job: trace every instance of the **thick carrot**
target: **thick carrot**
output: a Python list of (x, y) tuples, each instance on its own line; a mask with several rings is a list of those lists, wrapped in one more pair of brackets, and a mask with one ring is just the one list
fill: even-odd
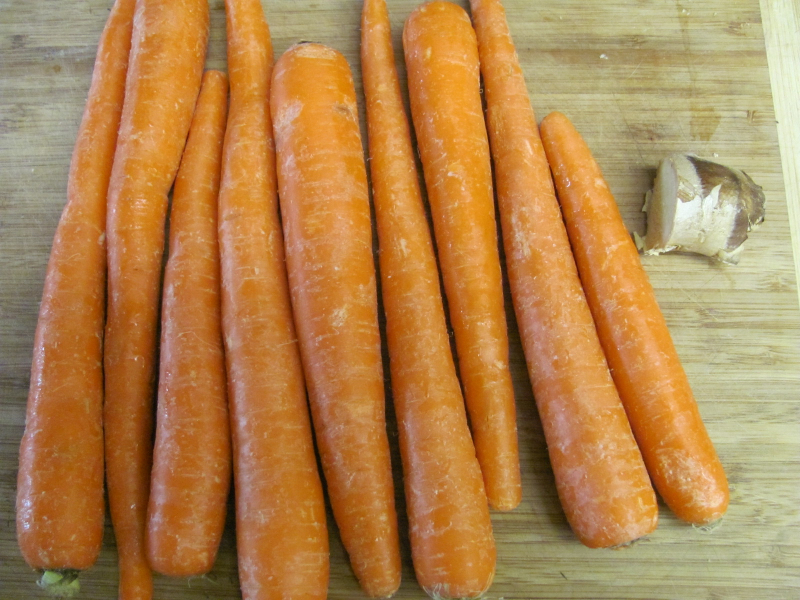
[(222, 271), (222, 309), (234, 458), (237, 549), (241, 587), (244, 600), (296, 598), (306, 600), (326, 598), (329, 573), (328, 539), (323, 491), (316, 462), (302, 370), (292, 317), (278, 205), (274, 147), (268, 100), (273, 57), (269, 31), (259, 0), (226, 0), (228, 63), (231, 91), (230, 109), (225, 139), (219, 207), (219, 235)]
[(219, 254), (217, 239), (217, 205), (222, 147), (227, 109), (227, 76), (220, 71), (207, 71), (204, 76), (187, 142), (175, 183), (170, 218), (169, 258), (165, 270), (161, 320), (160, 369), (156, 433), (147, 521), (147, 556), (152, 569), (167, 575), (185, 577), (204, 574), (212, 569), (224, 526), (231, 471), (231, 457), (224, 357), (221, 332)]
[(469, 431), (464, 404), (448, 338), (435, 255), (420, 191), (410, 134), (393, 55), (390, 22), (385, 0), (365, 0), (362, 13), (361, 56), (369, 135), (370, 166), (380, 251), (379, 257), (394, 402), (398, 422), (413, 562), (418, 582), (431, 597), (477, 597), (489, 587), (494, 574), (496, 554), (488, 505), (481, 472)]
[(152, 594), (152, 577), (145, 555), (145, 532), (152, 454), (153, 406), (161, 271), (167, 201), (185, 143), (201, 81), (208, 30), (209, 14), (207, 0), (137, 0), (125, 97), (108, 196), (108, 307), (105, 355), (105, 457), (110, 510), (119, 554), (120, 578), (120, 598), (149, 598)]
[[(135, 0), (118, 0), (113, 6), (99, 43), (90, 89), (71, 162), (66, 203), (53, 240), (36, 331), (25, 432), (21, 441), (17, 496), (17, 535), (23, 557), (35, 569), (86, 569), (95, 563), (102, 543), (104, 513), (102, 408), (103, 404), (102, 344), (105, 310), (106, 249), (105, 244), (106, 197), (122, 109)], [(63, 426), (66, 414), (70, 419), (70, 427)]]
[(658, 512), (656, 498), (605, 360), (577, 272), (528, 94), (500, 0), (471, 0), (472, 15), (478, 37), (487, 106), (487, 119), (495, 168), (500, 214), (511, 292), (534, 393), (548, 445), (559, 496), (572, 528), (583, 543), (591, 547), (620, 545), (646, 534), (656, 528)]
[(508, 343), (494, 207), (489, 149), (480, 95), (480, 80), (477, 42), (467, 14), (460, 6), (447, 2), (430, 2), (417, 8), (406, 21), (403, 38), (412, 114), (429, 197), (440, 261), (455, 338), (461, 376), (478, 458), (481, 465), (490, 505), (501, 510), (511, 510), (521, 501), (521, 488), (514, 399), (509, 366)]
[(399, 545), (389, 450), (384, 417), (384, 393), (369, 198), (354, 86), (349, 66), (341, 54), (320, 44), (300, 44), (288, 49), (276, 63), (271, 90), (271, 106), (276, 143), (279, 191), (286, 246), (286, 258), (294, 313), (316, 435), (333, 512), (353, 569), (364, 591), (371, 596), (388, 596), (398, 587), (400, 576)]
[(660, 495), (680, 519), (697, 524), (703, 524), (721, 518), (728, 507), (729, 493), (726, 476), (703, 423), (695, 400), (653, 291), (615, 201), (589, 148), (567, 118), (559, 113), (552, 113), (543, 120), (541, 130), (545, 148), (555, 179), (563, 212), (579, 271), (605, 354), (650, 475)]

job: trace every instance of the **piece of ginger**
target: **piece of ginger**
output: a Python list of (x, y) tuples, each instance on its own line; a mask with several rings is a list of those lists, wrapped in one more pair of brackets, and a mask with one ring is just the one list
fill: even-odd
[(637, 245), (644, 254), (658, 254), (671, 251), (696, 253), (716, 258), (726, 263), (737, 264), (748, 232), (764, 221), (765, 199), (762, 189), (744, 172), (687, 154), (673, 154), (661, 161), (653, 187), (647, 194), (643, 209), (647, 214), (647, 231), (644, 238), (635, 235)]

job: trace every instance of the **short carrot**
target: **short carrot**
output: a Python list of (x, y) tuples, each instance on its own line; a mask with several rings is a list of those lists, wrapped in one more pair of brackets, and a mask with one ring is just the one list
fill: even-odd
[(412, 114), (433, 218), (436, 239), (470, 422), (490, 504), (500, 510), (512, 510), (522, 499), (513, 389), (509, 367), (509, 352), (494, 206), (489, 148), (480, 95), (480, 80), (477, 42), (467, 14), (461, 7), (449, 2), (430, 2), (417, 8), (406, 21), (403, 38)]
[(728, 507), (729, 491), (725, 473), (703, 423), (698, 408), (652, 288), (608, 186), (586, 143), (564, 115), (552, 112), (540, 124), (543, 142), (555, 179), (564, 216), (583, 285), (612, 374), (649, 472), (656, 488), (667, 504), (680, 519), (696, 524), (709, 523), (722, 517)]
[(470, 434), (462, 395), (449, 343), (435, 255), (419, 185), (410, 134), (393, 55), (390, 22), (385, 0), (365, 0), (362, 13), (361, 56), (369, 138), (370, 166), (380, 251), (379, 257), (394, 402), (400, 437), (412, 555), (418, 583), (434, 598), (477, 597), (490, 586), (494, 573), (496, 554), (488, 505), (481, 472)]
[(159, 573), (179, 577), (202, 575), (212, 569), (224, 526), (231, 473), (231, 457), (224, 356), (221, 333), (219, 255), (217, 239), (217, 204), (222, 146), (227, 109), (227, 76), (220, 71), (208, 71), (204, 75), (186, 146), (176, 178), (170, 215), (169, 258), (165, 268), (161, 319), (160, 372), (158, 388), (157, 422), (147, 521), (147, 555), (150, 566)]
[(321, 44), (295, 44), (278, 59), (273, 74), (270, 103), (276, 142), (278, 184), (286, 247), (286, 259), (294, 313), (315, 432), (334, 516), (354, 571), (364, 591), (371, 596), (389, 596), (397, 587), (400, 576), (399, 544), (388, 440), (385, 426), (383, 377), (369, 198), (354, 86), (349, 66), (341, 54)]
[(134, 0), (116, 0), (100, 39), (89, 93), (72, 158), (67, 189), (67, 202), (55, 233), (36, 330), (25, 430), (21, 443), (17, 495), (17, 535), (22, 554), (31, 567), (44, 570), (87, 569), (95, 563), (102, 544), (104, 513), (102, 405), (103, 401), (102, 343), (105, 312), (106, 254), (105, 241), (106, 198), (124, 95), (127, 61), (130, 48)]
[(500, 0), (472, 0), (472, 14), (479, 44), (487, 107), (487, 119), (494, 161), (503, 238), (514, 307), (536, 401), (545, 434), (559, 495), (569, 522), (579, 539), (590, 548), (626, 544), (656, 528), (658, 510), (655, 496), (605, 360), (582, 287), (558, 205), (542, 143)]
[(222, 312), (234, 461), (237, 551), (241, 587), (244, 600), (300, 599), (310, 600), (326, 598), (329, 574), (328, 536), (323, 491), (317, 467), (302, 369), (292, 317), (278, 205), (274, 147), (268, 99), (273, 57), (268, 26), (259, 0), (226, 0), (228, 59), (231, 93), (229, 115), (225, 137), (219, 207), (219, 235), (222, 276)]
[(152, 455), (153, 404), (161, 273), (167, 200), (185, 143), (201, 81), (208, 33), (209, 14), (207, 0), (137, 0), (123, 110), (108, 194), (107, 234), (108, 254), (108, 309), (104, 358), (105, 376), (105, 404), (104, 411), (106, 471), (110, 509), (119, 555), (121, 600), (152, 597), (152, 576), (145, 554), (145, 533)]

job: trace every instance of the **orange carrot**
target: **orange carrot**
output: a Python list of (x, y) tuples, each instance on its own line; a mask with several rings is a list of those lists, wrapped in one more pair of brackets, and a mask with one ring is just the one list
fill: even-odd
[(147, 522), (147, 556), (152, 569), (167, 575), (185, 577), (204, 574), (212, 569), (224, 526), (231, 471), (231, 456), (224, 359), (221, 333), (219, 255), (217, 240), (217, 201), (222, 147), (227, 107), (227, 76), (220, 71), (207, 71), (204, 76), (187, 142), (175, 183), (170, 219), (169, 259), (165, 268), (161, 323), (160, 368), (157, 421)]
[(380, 267), (395, 408), (398, 422), (413, 561), (418, 582), (431, 597), (476, 597), (490, 587), (497, 557), (481, 471), (469, 431), (464, 404), (448, 338), (435, 255), (419, 187), (411, 140), (393, 55), (390, 22), (385, 0), (365, 0), (362, 15), (362, 74), (367, 107), (370, 160), (380, 251)]
[(231, 98), (223, 155), (222, 180), (219, 202), (219, 233), (222, 273), (222, 309), (234, 458), (237, 551), (242, 592), (245, 600), (296, 598), (306, 600), (326, 598), (329, 573), (328, 541), (323, 491), (317, 467), (300, 358), (292, 318), (278, 205), (274, 147), (268, 99), (273, 57), (269, 31), (259, 0), (226, 0), (228, 61)]
[(709, 523), (722, 517), (728, 507), (729, 493), (726, 476), (703, 423), (695, 400), (652, 289), (633, 242), (623, 222), (615, 201), (589, 148), (566, 117), (559, 113), (552, 113), (543, 120), (541, 130), (545, 148), (554, 176), (579, 272), (609, 365), (649, 472), (660, 495), (680, 519), (697, 524)]
[(559, 496), (570, 524), (581, 541), (589, 547), (605, 547), (629, 542), (656, 529), (658, 512), (656, 498), (605, 360), (577, 272), (525, 84), (500, 0), (471, 0), (472, 14), (478, 39), (487, 105), (487, 120), (493, 154), (506, 259), (514, 306), (534, 391), (549, 450)]
[[(118, 0), (112, 9), (99, 43), (90, 90), (72, 158), (65, 206), (53, 242), (36, 331), (25, 431), (21, 444), (17, 496), (17, 535), (23, 557), (35, 569), (86, 569), (95, 563), (102, 543), (104, 514), (102, 405), (103, 401), (102, 346), (105, 306), (106, 249), (105, 242), (106, 197), (122, 108), (135, 0)], [(71, 426), (63, 426), (68, 414)]]
[(108, 195), (108, 308), (105, 355), (105, 458), (110, 510), (119, 553), (120, 599), (152, 597), (152, 576), (146, 560), (144, 540), (152, 455), (153, 403), (161, 272), (167, 199), (181, 157), (201, 81), (208, 31), (209, 9), (205, 0), (137, 0), (123, 110)]
[(353, 82), (349, 66), (341, 54), (320, 44), (302, 44), (291, 47), (276, 63), (270, 96), (276, 144), (279, 192), (286, 245), (286, 258), (294, 313), (316, 435), (333, 512), (354, 571), (364, 591), (371, 596), (388, 596), (399, 586), (400, 557), (389, 449), (384, 417), (384, 392), (368, 191)]
[(412, 114), (430, 202), (439, 256), (455, 339), (469, 417), (490, 504), (499, 510), (511, 510), (521, 501), (521, 489), (514, 400), (508, 358), (508, 342), (497, 240), (489, 149), (481, 102), (477, 42), (467, 14), (460, 6), (447, 2), (430, 2), (417, 8), (406, 21), (403, 36)]

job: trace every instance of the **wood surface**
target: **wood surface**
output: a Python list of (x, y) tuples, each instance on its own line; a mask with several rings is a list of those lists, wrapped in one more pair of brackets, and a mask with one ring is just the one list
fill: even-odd
[[(759, 0), (607, 0), (599, 3), (580, 0), (506, 0), (507, 13), (538, 118), (557, 108), (572, 118), (596, 154), (631, 231), (644, 232), (642, 202), (660, 159), (672, 151), (692, 152), (747, 171), (766, 190), (767, 222), (752, 235), (738, 267), (722, 266), (700, 257), (673, 255), (645, 258), (644, 262), (697, 396), (701, 411), (732, 483), (731, 507), (721, 526), (710, 533), (678, 522), (662, 504), (659, 530), (630, 548), (615, 551), (584, 549), (571, 533), (559, 506), (511, 309), (508, 303), (512, 364), (518, 407), (524, 493), (522, 505), (512, 513), (493, 515), (499, 557), (495, 582), (487, 599), (788, 599), (800, 596), (800, 317), (787, 206)], [(89, 83), (97, 41), (108, 12), (109, 0), (0, 2), (0, 337), (0, 600), (44, 597), (16, 548), (14, 506), (19, 441), (22, 435), (33, 335), (49, 249), (64, 200), (69, 161)], [(359, 0), (277, 0), (264, 3), (277, 55), (299, 39), (324, 42), (341, 50), (353, 66), (358, 85)], [(239, 598), (231, 512), (217, 564), (211, 575), (189, 581), (156, 577), (157, 599)], [(99, 564), (83, 575), (82, 599), (116, 598), (116, 553), (109, 523)], [(331, 599), (362, 598), (331, 520)], [(395, 426), (390, 422), (403, 544), (404, 582), (396, 598), (424, 598), (411, 569)], [(208, 67), (225, 69), (223, 0), (212, 0), (212, 29)], [(399, 58), (401, 24), (416, 3), (412, 0), (389, 0)], [(762, 0), (761, 6), (781, 8), (791, 14), (792, 0)], [(777, 13), (770, 17), (791, 34), (797, 27)], [(788, 63), (796, 50), (797, 36), (787, 42)]]
[(762, 19), (771, 80), (782, 161), (786, 196), (788, 200), (789, 220), (791, 228), (796, 278), (800, 281), (800, 4), (795, 0), (761, 0)]

